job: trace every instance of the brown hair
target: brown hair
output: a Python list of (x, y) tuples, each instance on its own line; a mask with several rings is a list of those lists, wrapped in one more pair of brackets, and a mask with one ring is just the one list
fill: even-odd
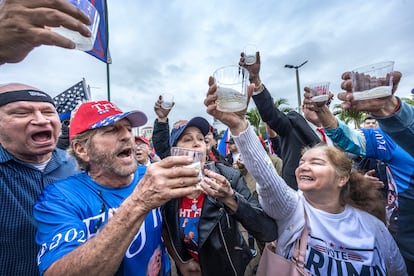
[(96, 134), (97, 130), (98, 129), (92, 129), (79, 134), (72, 138), (70, 147), (67, 150), (67, 152), (76, 159), (79, 168), (84, 171), (88, 171), (89, 169), (89, 163), (80, 158), (74, 150), (73, 147), (74, 143), (80, 143), (84, 145), (84, 147), (88, 149), (90, 146), (90, 141), (92, 137)]
[(335, 166), (337, 175), (340, 176), (345, 176), (349, 175), (349, 180), (342, 188), (339, 199), (341, 204), (345, 205), (347, 204), (367, 212), (373, 215), (385, 223), (385, 209), (386, 203), (382, 192), (369, 181), (359, 172), (352, 170), (352, 161), (346, 154), (346, 153), (337, 147), (324, 144), (319, 144), (313, 147), (319, 147), (324, 150), (330, 162)]

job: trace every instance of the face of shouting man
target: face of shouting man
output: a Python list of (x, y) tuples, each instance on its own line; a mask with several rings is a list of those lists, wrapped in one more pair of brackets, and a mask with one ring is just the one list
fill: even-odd
[(38, 163), (45, 162), (51, 158), (52, 151), (55, 149), (61, 129), (61, 125), (59, 117), (50, 97), (45, 93), (35, 88), (21, 84), (7, 84), (0, 87), (0, 142), (6, 150), (20, 160), (30, 163)]

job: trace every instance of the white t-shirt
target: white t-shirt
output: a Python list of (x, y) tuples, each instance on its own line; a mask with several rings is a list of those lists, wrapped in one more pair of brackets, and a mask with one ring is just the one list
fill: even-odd
[(336, 214), (328, 213), (324, 211), (313, 208), (304, 198), (304, 204), (308, 219), (307, 223), (309, 231), (308, 244), (306, 255), (306, 268), (314, 275), (386, 275), (386, 267), (382, 253), (378, 252), (378, 243), (371, 229), (372, 225), (368, 228), (364, 219), (365, 216), (361, 216), (361, 211), (348, 205), (342, 213)]

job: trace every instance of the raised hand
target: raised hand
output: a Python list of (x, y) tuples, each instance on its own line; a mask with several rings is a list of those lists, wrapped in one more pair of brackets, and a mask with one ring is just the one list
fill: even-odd
[(35, 47), (42, 45), (54, 45), (60, 47), (71, 49), (75, 48), (75, 44), (70, 40), (50, 30), (50, 27), (57, 27), (62, 26), (78, 32), (86, 37), (90, 37), (91, 34), (85, 25), (91, 24), (88, 16), (69, 2), (65, 0), (57, 0), (53, 1), (45, 0), (1, 0), (0, 5), (0, 64), (7, 63), (14, 63), (19, 62), (25, 58)]

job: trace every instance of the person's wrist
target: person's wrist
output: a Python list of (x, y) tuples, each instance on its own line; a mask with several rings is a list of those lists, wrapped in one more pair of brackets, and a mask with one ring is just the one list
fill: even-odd
[(398, 111), (400, 109), (401, 105), (400, 100), (396, 97), (394, 95), (390, 97), (390, 99), (385, 102), (383, 108), (377, 111), (371, 112), (371, 114), (375, 117), (380, 118), (384, 117), (388, 117), (392, 115)]
[(255, 85), (254, 89), (254, 93), (257, 94), (263, 91), (264, 90), (264, 86), (262, 82), (261, 81), (260, 79), (259, 81), (254, 83)]
[(238, 136), (239, 134), (247, 129), (249, 124), (248, 125), (248, 121), (245, 119), (242, 120), (242, 121), (238, 123), (234, 126), (230, 127), (230, 130), (233, 135)]
[(157, 117), (158, 122), (165, 123), (168, 121), (168, 117)]
[(317, 110), (318, 116), (323, 127), (327, 129), (334, 129), (338, 127), (338, 123), (336, 119), (332, 114), (328, 106), (324, 105)]
[(255, 84), (255, 87), (257, 87), (262, 84), (260, 77), (258, 76), (253, 77), (255, 78), (249, 79), (249, 80), (251, 84)]

